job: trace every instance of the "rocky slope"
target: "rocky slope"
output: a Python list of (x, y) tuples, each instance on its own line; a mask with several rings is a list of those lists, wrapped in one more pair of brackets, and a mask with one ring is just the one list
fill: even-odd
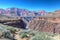
[(30, 29), (39, 31), (48, 32), (56, 33), (60, 33), (60, 20), (59, 22), (60, 18), (58, 18), (52, 17), (54, 18), (50, 17), (52, 18), (48, 17), (47, 18), (45, 17), (37, 17), (39, 18), (35, 18), (28, 23), (27, 28)]

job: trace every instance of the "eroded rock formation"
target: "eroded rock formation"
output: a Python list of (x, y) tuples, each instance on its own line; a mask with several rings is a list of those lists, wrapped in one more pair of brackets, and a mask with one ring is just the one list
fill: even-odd
[(39, 18), (34, 18), (33, 20), (29, 22), (27, 26), (28, 28), (29, 29), (39, 31), (46, 32), (59, 33), (60, 33), (60, 18), (50, 17), (37, 17)]

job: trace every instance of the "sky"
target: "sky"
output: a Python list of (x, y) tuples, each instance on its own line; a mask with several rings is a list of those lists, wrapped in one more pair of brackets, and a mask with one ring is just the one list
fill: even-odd
[(37, 11), (40, 10), (44, 10), (48, 12), (51, 12), (56, 10), (60, 10), (60, 0), (0, 0), (0, 8), (7, 9), (5, 8), (17, 7), (15, 8), (25, 9)]

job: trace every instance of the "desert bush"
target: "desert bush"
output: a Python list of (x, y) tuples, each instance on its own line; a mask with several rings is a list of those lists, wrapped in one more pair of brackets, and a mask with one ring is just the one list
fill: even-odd
[(10, 33), (11, 32), (6, 31), (8, 32), (3, 32), (2, 35), (4, 38), (11, 38)]
[(23, 33), (19, 36), (21, 36), (21, 38), (29, 37), (27, 35), (27, 33)]
[(28, 36), (28, 32), (26, 31), (22, 31), (24, 32), (20, 32), (19, 34), (21, 38), (28, 37), (27, 34)]

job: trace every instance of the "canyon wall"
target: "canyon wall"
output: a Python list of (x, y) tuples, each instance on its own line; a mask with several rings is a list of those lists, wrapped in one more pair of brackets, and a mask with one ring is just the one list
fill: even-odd
[(60, 17), (36, 17), (38, 18), (33, 18), (33, 20), (32, 20), (28, 23), (27, 28), (33, 30), (45, 32), (58, 33), (60, 33)]

